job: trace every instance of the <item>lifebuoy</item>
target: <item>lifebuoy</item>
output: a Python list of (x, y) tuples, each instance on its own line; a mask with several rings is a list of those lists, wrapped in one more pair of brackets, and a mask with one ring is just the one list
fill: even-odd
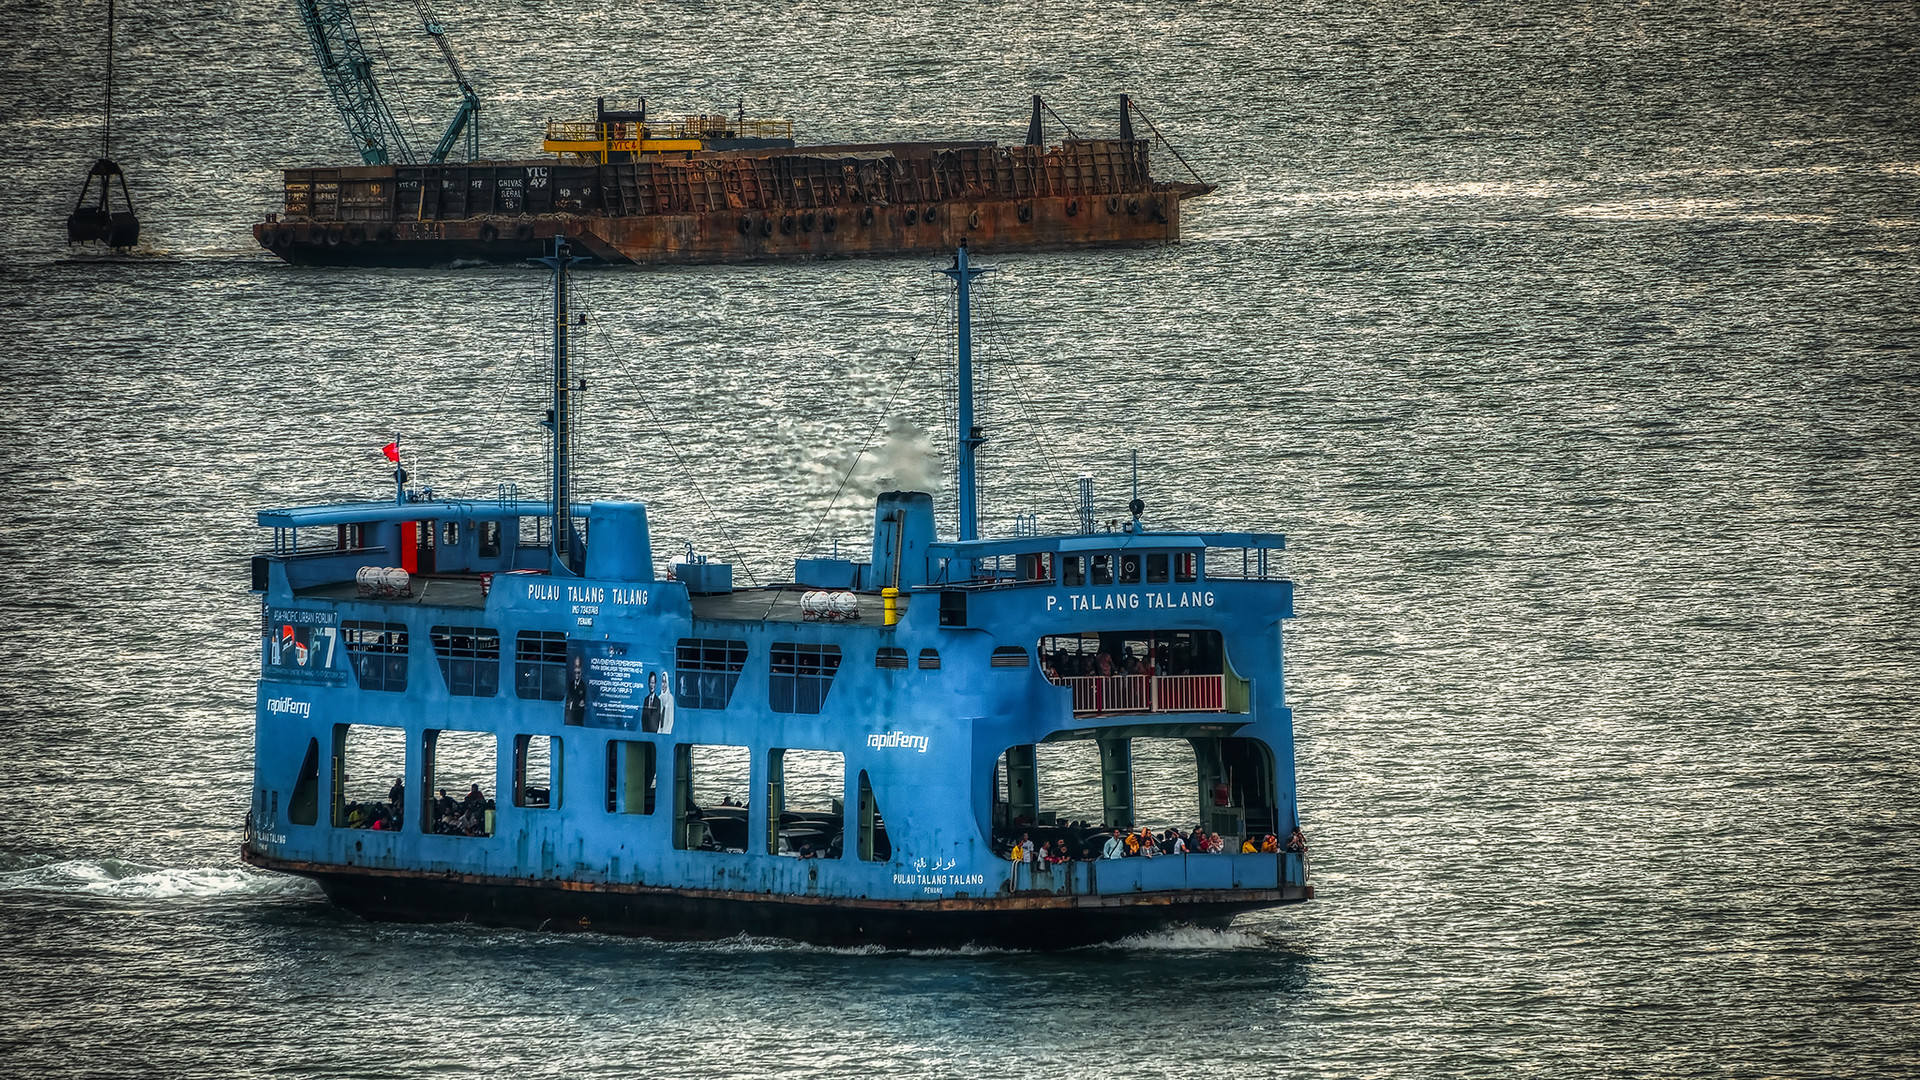
[(743, 235), (747, 234), (751, 231), (752, 225), (751, 217), (743, 216), (738, 221), (738, 232)]
[(792, 214), (782, 216), (780, 227), (782, 233), (791, 235), (795, 229), (795, 220)]
[(906, 225), (911, 226), (916, 224), (918, 220), (918, 214), (916, 209), (910, 207), (905, 211), (904, 220)]
[(978, 229), (980, 226), (980, 214), (978, 210), (974, 210), (969, 215), (967, 221), (969, 229)]
[(935, 208), (929, 207), (923, 213), (922, 218), (925, 224), (932, 225), (935, 223)]
[(1106, 209), (1110, 215), (1119, 213), (1119, 200), (1118, 196), (1108, 196), (1106, 203)]
[(1127, 200), (1126, 208), (1129, 216), (1137, 216), (1139, 212), (1140, 206), (1138, 199), (1131, 198)]
[(1031, 221), (1033, 212), (1031, 204), (1022, 203), (1017, 205), (1016, 210), (1016, 214), (1017, 220), (1023, 223)]
[(762, 236), (771, 236), (774, 226), (771, 219), (762, 219), (760, 223), (760, 232)]
[(1080, 207), (1077, 199), (1069, 199), (1066, 204), (1066, 214), (1070, 217), (1077, 216)]

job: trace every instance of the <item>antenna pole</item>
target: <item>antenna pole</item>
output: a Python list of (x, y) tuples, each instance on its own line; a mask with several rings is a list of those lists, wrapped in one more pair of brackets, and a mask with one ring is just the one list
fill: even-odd
[(969, 266), (969, 251), (964, 240), (958, 248), (954, 265), (942, 272), (958, 284), (958, 331), (957, 350), (958, 372), (958, 456), (957, 471), (959, 503), (957, 513), (958, 539), (964, 541), (977, 539), (978, 521), (976, 477), (976, 457), (978, 448), (985, 440), (978, 425), (974, 424), (972, 354), (970, 315), (970, 287), (973, 280), (989, 270)]
[(552, 403), (546, 423), (551, 430), (552, 446), (551, 500), (552, 522), (551, 546), (554, 572), (580, 573), (581, 569), (572, 565), (571, 553), (575, 536), (573, 527), (570, 460), (571, 444), (569, 267), (585, 258), (571, 256), (571, 248), (564, 235), (555, 235), (554, 255), (533, 260), (553, 270), (553, 317), (554, 321)]
[[(110, 150), (112, 105), (114, 34), (114, 0), (108, 0), (107, 9), (107, 47), (105, 97), (106, 101), (105, 118), (103, 129), (103, 159), (112, 159)], [(101, 187), (105, 187), (104, 177)]]

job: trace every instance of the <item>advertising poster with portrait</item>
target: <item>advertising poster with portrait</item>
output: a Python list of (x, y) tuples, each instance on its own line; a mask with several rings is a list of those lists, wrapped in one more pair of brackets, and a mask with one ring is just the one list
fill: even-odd
[(638, 732), (670, 732), (672, 720), (671, 669), (663, 658), (641, 658), (627, 642), (571, 640), (567, 643), (566, 723), (574, 725)]

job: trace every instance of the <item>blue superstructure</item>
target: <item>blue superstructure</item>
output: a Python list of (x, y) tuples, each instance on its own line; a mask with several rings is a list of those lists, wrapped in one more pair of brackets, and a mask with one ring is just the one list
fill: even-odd
[[(453, 501), (411, 492), (396, 465), (394, 500), (261, 511), (273, 543), (252, 564), (263, 607), (254, 794), (243, 856), (255, 865), (315, 877), (337, 903), (374, 918), (484, 922), (691, 938), (750, 932), (833, 943), (1070, 945), (1186, 922), (1221, 924), (1239, 911), (1310, 899), (1304, 852), (1283, 850), (1297, 823), (1290, 711), (1282, 693), (1282, 620), (1292, 615), (1292, 584), (1277, 572), (1281, 535), (1149, 530), (1139, 515), (1118, 531), (976, 539), (971, 460), (981, 434), (969, 421), (966, 291), (975, 274), (962, 248), (952, 269), (962, 304), (961, 537), (937, 538), (933, 500), (919, 491), (881, 494), (867, 557), (797, 559), (793, 583), (736, 589), (728, 565), (689, 557), (658, 575), (642, 504), (569, 500), (566, 250), (555, 251), (554, 467), (548, 497)], [(1175, 747), (1194, 775), (1180, 825), (1223, 837), (1226, 853), (1010, 861), (1022, 839), (1097, 857), (1116, 828), (1135, 832), (1134, 750)], [(1077, 747), (1098, 760), (1099, 810), (1068, 814), (1044, 803), (1045, 757)]]

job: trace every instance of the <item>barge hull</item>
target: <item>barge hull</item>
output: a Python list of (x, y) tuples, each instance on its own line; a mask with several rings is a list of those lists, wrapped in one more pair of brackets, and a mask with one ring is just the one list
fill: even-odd
[(243, 860), (260, 868), (312, 877), (335, 904), (370, 920), (419, 923), (460, 922), (543, 931), (589, 931), (666, 940), (714, 940), (742, 935), (790, 939), (828, 946), (880, 945), (893, 948), (955, 948), (968, 945), (1047, 950), (1109, 942), (1178, 925), (1223, 928), (1239, 913), (1306, 901), (1312, 897), (1312, 886), (1135, 894), (1120, 896), (1007, 895), (918, 902), (791, 896), (333, 866), (282, 860), (243, 848)]

